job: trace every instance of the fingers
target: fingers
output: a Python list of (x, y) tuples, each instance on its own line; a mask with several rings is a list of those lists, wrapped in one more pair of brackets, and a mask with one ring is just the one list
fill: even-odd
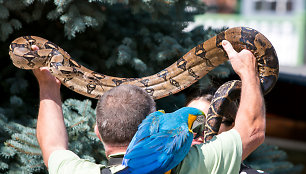
[[(230, 59), (236, 56), (237, 56), (238, 52), (234, 49), (230, 42), (226, 40), (223, 40), (222, 43), (222, 45), (224, 49), (228, 55), (228, 56)], [(239, 53), (247, 55), (248, 54), (250, 54), (251, 56), (252, 52), (246, 49), (242, 49), (244, 50), (240, 50), (242, 51), (240, 52)]]
[(222, 43), (222, 45), (227, 54), (229, 58), (230, 59), (234, 57), (238, 54), (233, 48), (230, 42), (226, 40), (223, 40)]
[(47, 67), (42, 67), (40, 68), (34, 69), (32, 70), (34, 74), (36, 77), (40, 75), (42, 74), (40, 73), (49, 73), (49, 71)]
[(240, 53), (246, 55), (252, 55), (254, 54), (250, 51), (246, 49), (243, 49), (243, 51), (242, 49)]
[(242, 79), (247, 76), (250, 77), (252, 76), (252, 78), (256, 76), (257, 78), (257, 72), (258, 72), (256, 68), (256, 59), (251, 51), (244, 49), (238, 53), (239, 52), (235, 51), (233, 47), (229, 41), (225, 40), (223, 40), (222, 43), (222, 45), (226, 53), (227, 53), (233, 69), (240, 77)]
[(32, 45), (31, 48), (32, 52), (33, 51), (39, 50), (39, 47), (35, 45)]
[(52, 75), (47, 67), (40, 67), (42, 68), (33, 69), (33, 73), (37, 79), (40, 85), (45, 84), (55, 84), (60, 85), (61, 83), (57, 78)]

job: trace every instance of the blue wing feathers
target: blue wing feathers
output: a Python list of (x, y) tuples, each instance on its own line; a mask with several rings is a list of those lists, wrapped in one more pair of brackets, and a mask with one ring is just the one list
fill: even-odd
[(116, 174), (131, 174), (132, 172), (132, 170), (128, 167), (125, 168), (121, 170), (116, 172)]
[[(201, 113), (194, 108), (191, 109), (187, 108), (183, 108), (173, 113), (164, 114), (164, 113), (158, 111), (151, 114), (140, 124), (137, 131), (128, 147), (127, 151), (122, 164), (127, 167), (123, 172), (127, 172), (136, 174), (139, 173), (143, 174), (144, 173), (164, 173), (178, 165), (184, 158), (187, 154), (190, 148), (193, 137), (193, 134), (189, 131), (188, 124), (188, 116), (194, 112), (194, 115)], [(124, 174), (126, 173), (119, 173)]]
[(153, 154), (141, 157), (141, 160), (137, 159), (131, 159), (129, 162), (129, 167), (134, 168), (146, 167), (148, 164), (152, 164), (152, 163), (156, 164), (159, 162), (156, 160), (160, 154), (158, 153), (151, 153)]
[(157, 128), (152, 128), (152, 125), (157, 125), (156, 122), (158, 122), (158, 116), (165, 114), (159, 111), (157, 111), (147, 116), (147, 118), (143, 120), (143, 122), (139, 125), (138, 130), (134, 136), (127, 149), (127, 155), (133, 148), (133, 147), (135, 144), (140, 142), (140, 140), (144, 139), (146, 137), (150, 136), (151, 133), (150, 133), (152, 129), (153, 131)]

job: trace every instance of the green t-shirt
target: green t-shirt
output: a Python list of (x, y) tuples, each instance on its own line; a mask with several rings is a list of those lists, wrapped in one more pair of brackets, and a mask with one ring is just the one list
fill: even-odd
[[(205, 144), (196, 145), (192, 146), (188, 154), (185, 158), (177, 167), (172, 170), (172, 173), (193, 174), (205, 174), (203, 173), (212, 174), (224, 174), (222, 173), (234, 174), (239, 172), (241, 162), (242, 154), (242, 144), (241, 139), (239, 133), (233, 129), (216, 136), (209, 142)], [(100, 169), (106, 167), (106, 166), (89, 162), (88, 160), (80, 159), (77, 155), (72, 152), (68, 150), (59, 150), (52, 153), (49, 159), (48, 166), (49, 174), (68, 174), (66, 173), (75, 174), (100, 174)], [(110, 169), (113, 173), (122, 169), (124, 167), (120, 165), (118, 166), (111, 166)]]
[(175, 168), (173, 169), (172, 173), (179, 174), (238, 174), (239, 172), (241, 162), (242, 158), (242, 144), (241, 139), (239, 133), (235, 129), (231, 129), (231, 130), (220, 134), (216, 136), (211, 140), (207, 143), (192, 146), (189, 152), (182, 162)]
[[(89, 160), (81, 159), (74, 153), (72, 151), (66, 150), (57, 150), (52, 153), (49, 158), (48, 164), (48, 168), (49, 174), (100, 174), (101, 167), (102, 168), (106, 168), (107, 166), (90, 162)], [(114, 173), (124, 168), (124, 166), (120, 165), (118, 166), (109, 166), (108, 168)]]

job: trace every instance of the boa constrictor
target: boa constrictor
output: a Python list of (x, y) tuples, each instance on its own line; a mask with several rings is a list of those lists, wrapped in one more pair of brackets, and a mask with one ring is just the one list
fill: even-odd
[[(278, 77), (279, 66), (277, 56), (274, 48), (267, 38), (262, 34), (254, 29), (243, 27), (232, 28), (220, 33), (192, 49), (170, 66), (155, 74), (147, 77), (137, 78), (127, 78), (113, 77), (98, 73), (88, 69), (74, 61), (65, 51), (53, 43), (45, 39), (35, 36), (26, 36), (15, 39), (11, 44), (9, 48), (9, 54), (14, 65), (19, 68), (26, 69), (33, 69), (41, 67), (49, 67), (50, 72), (54, 75), (67, 87), (76, 92), (92, 98), (98, 98), (106, 91), (121, 84), (130, 84), (142, 87), (155, 99), (157, 99), (171, 95), (180, 91), (188, 87), (197, 81), (213, 69), (228, 60), (227, 55), (221, 45), (222, 40), (228, 40), (238, 52), (245, 48), (251, 51), (257, 59), (260, 79), (261, 84), (264, 94), (268, 93), (274, 86)], [(207, 127), (207, 133), (211, 132), (215, 135), (219, 123), (215, 124), (216, 121), (221, 122), (219, 118), (222, 117), (217, 110), (220, 100), (213, 100), (211, 109), (213, 114), (208, 115), (206, 127)], [(223, 89), (225, 94), (230, 94), (230, 91), (236, 87), (229, 85), (227, 89)], [(35, 44), (39, 49), (34, 51), (32, 48)]]

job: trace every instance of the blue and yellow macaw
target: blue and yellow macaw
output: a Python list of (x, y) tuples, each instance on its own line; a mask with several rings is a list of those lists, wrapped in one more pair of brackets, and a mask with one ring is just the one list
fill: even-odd
[(185, 157), (190, 149), (193, 138), (193, 134), (192, 129), (205, 122), (205, 116), (203, 112), (198, 109), (190, 107), (184, 107), (172, 113), (164, 113), (164, 111), (157, 111), (147, 116), (139, 126), (137, 131), (128, 147), (122, 163), (125, 169), (117, 173), (121, 174), (125, 173), (140, 174), (153, 173), (155, 174), (164, 173), (170, 170), (179, 164)]

